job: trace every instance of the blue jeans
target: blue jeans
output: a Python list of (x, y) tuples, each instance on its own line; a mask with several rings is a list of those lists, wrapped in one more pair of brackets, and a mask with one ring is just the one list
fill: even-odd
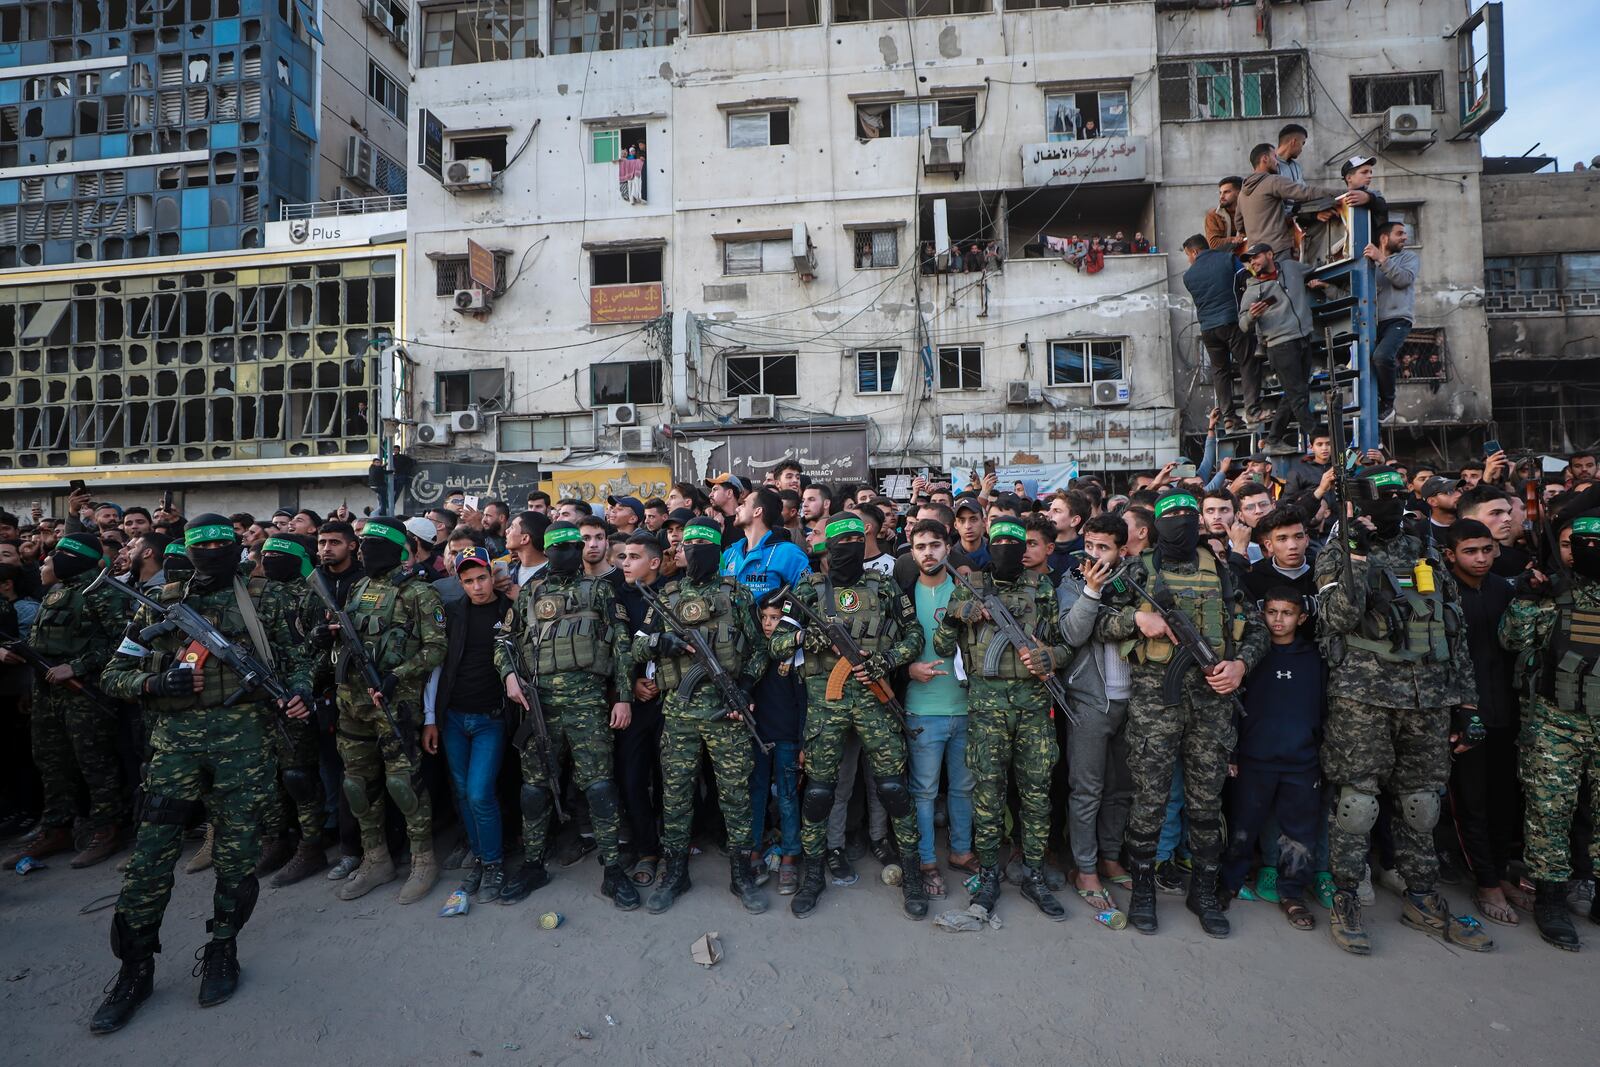
[(1372, 364), (1377, 383), (1379, 411), (1393, 408), (1396, 392), (1396, 363), (1398, 352), (1412, 328), (1411, 320), (1399, 318), (1384, 320), (1378, 324), (1378, 338), (1373, 351)]
[(444, 717), (442, 740), (451, 776), (453, 793), (474, 854), (484, 863), (498, 863), (503, 859), (501, 818), (495, 791), (495, 785), (507, 739), (504, 720), (498, 716), (450, 710)]
[(920, 715), (912, 713), (907, 717), (912, 734), (920, 726), (922, 733), (909, 739), (910, 791), (915, 801), (920, 843), (920, 861), (924, 866), (935, 863), (934, 808), (939, 789), (941, 764), (948, 775), (947, 809), (950, 852), (956, 855), (972, 852), (973, 812), (972, 796), (974, 778), (965, 761), (968, 719), (966, 715)]
[(1184, 780), (1182, 763), (1180, 759), (1175, 763), (1170, 791), (1164, 820), (1158, 841), (1156, 857), (1158, 861), (1176, 858), (1183, 840)]
[(781, 838), (780, 854), (784, 856), (800, 856), (802, 849), (800, 835), (799, 769), (798, 762), (801, 745), (799, 741), (775, 741), (771, 753), (764, 753), (752, 742), (754, 765), (750, 781), (752, 813), (751, 849), (761, 849), (764, 836), (768, 794), (776, 771), (776, 788)]

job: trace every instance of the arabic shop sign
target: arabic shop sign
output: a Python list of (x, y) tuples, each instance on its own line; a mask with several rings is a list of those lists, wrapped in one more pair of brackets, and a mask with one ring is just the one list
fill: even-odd
[(642, 502), (654, 497), (665, 497), (671, 485), (670, 471), (664, 466), (638, 466), (623, 468), (605, 468), (558, 470), (553, 472), (555, 491), (551, 494), (558, 499), (581, 499), (587, 502), (604, 504), (609, 496), (634, 496)]
[(402, 501), (408, 506), (403, 510), (420, 511), (435, 507), (455, 492), (491, 499), (502, 499), (510, 503), (513, 514), (522, 510), (528, 493), (540, 487), (538, 464), (517, 462), (491, 463), (423, 462), (419, 461), (409, 481), (402, 488)]
[(676, 430), (673, 436), (673, 468), (677, 479), (699, 482), (727, 471), (760, 484), (768, 471), (787, 458), (797, 460), (808, 477), (823, 482), (862, 481), (869, 477), (867, 428), (865, 423), (812, 425), (805, 423), (782, 423), (767, 427), (743, 429), (728, 428), (711, 431)]
[(1145, 180), (1147, 167), (1147, 149), (1144, 137), (1129, 136), (1023, 145), (1021, 149), (1023, 184), (1028, 187)]

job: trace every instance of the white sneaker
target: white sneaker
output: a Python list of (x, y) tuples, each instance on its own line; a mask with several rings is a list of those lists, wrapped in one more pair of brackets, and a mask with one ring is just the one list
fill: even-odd
[(1397, 895), (1403, 895), (1407, 890), (1407, 885), (1404, 878), (1394, 869), (1379, 867), (1373, 879), (1377, 885), (1382, 887)]
[(361, 860), (360, 856), (352, 856), (344, 855), (328, 871), (326, 876), (328, 880), (338, 881), (347, 878), (360, 864)]
[(1372, 881), (1371, 870), (1370, 866), (1365, 869), (1357, 890), (1358, 899), (1361, 904), (1369, 906), (1375, 904), (1375, 894)]

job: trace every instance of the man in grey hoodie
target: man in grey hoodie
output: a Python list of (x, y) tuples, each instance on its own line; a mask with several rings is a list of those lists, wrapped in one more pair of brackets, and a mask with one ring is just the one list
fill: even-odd
[(1245, 263), (1252, 276), (1240, 300), (1239, 329), (1247, 333), (1256, 328), (1258, 341), (1284, 392), (1266, 434), (1269, 440), (1262, 448), (1269, 455), (1292, 455), (1300, 453), (1298, 440), (1284, 433), (1291, 414), (1309, 438), (1316, 426), (1309, 395), (1312, 319), (1307, 288), (1324, 288), (1327, 283), (1309, 278), (1306, 266), (1292, 259), (1276, 256), (1267, 241), (1257, 241), (1245, 251)]
[(1397, 354), (1410, 332), (1415, 318), (1415, 281), (1420, 271), (1420, 259), (1417, 253), (1406, 249), (1407, 235), (1405, 224), (1397, 219), (1386, 222), (1374, 232), (1373, 243), (1367, 244), (1363, 254), (1377, 266), (1377, 299), (1378, 338), (1372, 359), (1377, 378), (1379, 421), (1388, 421), (1394, 414)]
[(1321, 198), (1335, 198), (1337, 204), (1349, 203), (1359, 205), (1370, 202), (1370, 194), (1362, 190), (1348, 190), (1342, 187), (1314, 186), (1280, 175), (1280, 163), (1274, 146), (1261, 142), (1250, 153), (1252, 172), (1245, 180), (1239, 203), (1245, 229), (1252, 242), (1265, 242), (1280, 259), (1288, 259), (1294, 252), (1294, 231), (1291, 218), (1285, 213), (1285, 203), (1303, 203)]

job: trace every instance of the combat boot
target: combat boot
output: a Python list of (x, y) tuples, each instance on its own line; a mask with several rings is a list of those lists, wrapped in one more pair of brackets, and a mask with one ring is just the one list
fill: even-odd
[(70, 861), (69, 866), (74, 869), (82, 869), (96, 865), (116, 854), (123, 847), (124, 841), (121, 829), (117, 824), (100, 828), (92, 833), (82, 849)]
[(1403, 905), (1401, 919), (1403, 924), (1471, 951), (1483, 952), (1494, 949), (1494, 943), (1476, 919), (1468, 916), (1454, 916), (1450, 914), (1446, 899), (1434, 889), (1420, 894), (1408, 890), (1402, 897)]
[(1147, 861), (1134, 861), (1131, 866), (1132, 887), (1128, 913), (1129, 923), (1139, 932), (1148, 934), (1156, 932), (1158, 928), (1156, 901), (1156, 872), (1154, 863)]
[(646, 907), (651, 914), (660, 914), (669, 909), (677, 898), (687, 892), (690, 887), (687, 855), (683, 852), (670, 852), (665, 856), (664, 865), (665, 871), (647, 900)]
[(762, 914), (768, 909), (768, 902), (765, 895), (756, 884), (747, 855), (741, 850), (735, 849), (730, 852), (730, 892), (738, 898), (746, 911), (752, 914)]
[(807, 854), (802, 857), (804, 867), (799, 887), (791, 901), (791, 913), (798, 918), (804, 918), (814, 911), (826, 885), (826, 869), (823, 857)]
[(201, 1007), (216, 1006), (228, 1000), (237, 989), (240, 971), (234, 938), (220, 939), (215, 938), (196, 951), (197, 963), (192, 973), (201, 979), (198, 998)]
[(969, 908), (974, 905), (980, 906), (988, 913), (994, 912), (1000, 893), (1000, 873), (997, 865), (981, 866), (977, 876), (978, 886), (969, 899)]
[(260, 856), (254, 870), (255, 877), (262, 878), (281, 868), (296, 854), (288, 839), (278, 837), (263, 843)]
[(213, 864), (213, 858), (215, 835), (214, 827), (209, 822), (206, 826), (204, 839), (201, 846), (185, 866), (185, 873), (192, 874), (199, 873), (211, 868)]
[(1186, 902), (1187, 908), (1199, 918), (1202, 930), (1210, 937), (1223, 938), (1229, 935), (1231, 928), (1217, 894), (1219, 864), (1196, 862), (1191, 877)]
[(627, 911), (637, 910), (641, 903), (641, 898), (637, 888), (628, 876), (619, 862), (605, 865), (601, 891), (602, 895), (611, 899), (618, 910)]
[(474, 864), (474, 872), (478, 883), (468, 891), (464, 882), (462, 889), (475, 895), (475, 903), (487, 904), (498, 900), (504, 888), (505, 876), (503, 863), (499, 861), (485, 864), (480, 861)]
[(141, 1003), (151, 995), (153, 987), (153, 955), (160, 950), (155, 927), (137, 931), (129, 925), (120, 913), (113, 917), (111, 940), (113, 952), (121, 962), (120, 970), (105, 990), (107, 995), (93, 1016), (90, 1025), (91, 1032), (97, 1034), (111, 1033), (122, 1028), (131, 1018)]
[(397, 876), (394, 863), (386, 847), (381, 845), (376, 848), (364, 851), (360, 867), (343, 881), (336, 893), (338, 899), (348, 901), (358, 899), (380, 886), (393, 881)]
[(398, 904), (408, 905), (424, 899), (436, 884), (439, 876), (439, 871), (432, 851), (413, 849), (410, 873), (398, 897)]
[(1547, 943), (1566, 951), (1577, 952), (1580, 948), (1580, 942), (1566, 904), (1566, 888), (1564, 882), (1539, 880), (1535, 883), (1536, 891), (1533, 914), (1540, 935)]
[(325, 869), (328, 865), (326, 854), (320, 843), (302, 840), (292, 857), (272, 879), (270, 885), (275, 888), (282, 888), (299, 882)]
[(1064, 921), (1067, 917), (1066, 909), (1049, 888), (1042, 870), (1038, 869), (1030, 869), (1028, 875), (1021, 883), (1020, 892), (1023, 897), (1036, 905), (1045, 916), (1053, 921)]
[(516, 875), (506, 880), (505, 888), (500, 890), (500, 904), (516, 904), (528, 899), (528, 894), (550, 884), (550, 873), (539, 860), (527, 860), (517, 870)]
[(902, 864), (901, 885), (903, 901), (903, 911), (906, 916), (914, 920), (922, 920), (928, 914), (929, 902), (920, 867), (914, 864)]
[(1329, 925), (1330, 936), (1339, 947), (1353, 954), (1366, 956), (1371, 954), (1370, 938), (1364, 927), (1361, 914), (1361, 905), (1355, 891), (1339, 888), (1334, 893)]
[(25, 857), (32, 857), (38, 859), (68, 851), (74, 847), (73, 833), (69, 827), (52, 827), (41, 824), (18, 841), (14, 852), (5, 859), (4, 866), (12, 869)]

